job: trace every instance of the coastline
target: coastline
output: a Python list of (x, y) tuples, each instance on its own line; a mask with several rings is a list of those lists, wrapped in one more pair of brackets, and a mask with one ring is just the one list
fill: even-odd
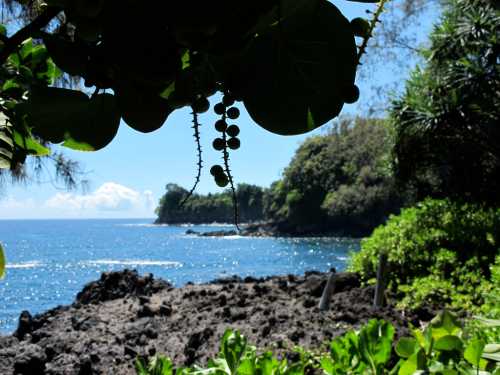
[(409, 324), (418, 325), (421, 320), (431, 317), (431, 313), (403, 314), (391, 305), (378, 309), (372, 307), (373, 287), (361, 287), (356, 274), (339, 273), (339, 286), (332, 298), (332, 309), (322, 314), (317, 307), (328, 273), (308, 272), (302, 276), (289, 275), (258, 278), (248, 277), (244, 279), (237, 277), (216, 280), (205, 284), (189, 284), (176, 289), (167, 282), (149, 275), (140, 276), (134, 271), (127, 270), (119, 272), (104, 273), (99, 280), (86, 285), (71, 305), (59, 307), (33, 317), (26, 313), (21, 314), (19, 327), (13, 335), (0, 336), (0, 373), (38, 374), (107, 373), (134, 374), (133, 363), (137, 355), (149, 357), (159, 352), (168, 355), (178, 364), (203, 363), (218, 351), (219, 340), (226, 328), (238, 329), (260, 348), (267, 348), (285, 355), (296, 345), (312, 348), (317, 348), (334, 337), (373, 318), (385, 319), (394, 324), (398, 335), (407, 334)]

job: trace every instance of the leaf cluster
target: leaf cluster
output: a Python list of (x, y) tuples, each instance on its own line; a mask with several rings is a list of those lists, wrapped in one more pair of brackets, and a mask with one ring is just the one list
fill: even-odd
[[(1, 31), (0, 60), (1, 112), (9, 120), (9, 129), (2, 124), (2, 140), (13, 148), (14, 131), (21, 133), (27, 141), (22, 146), (28, 153), (1, 147), (1, 168), (11, 168), (28, 154), (38, 156), (47, 152), (44, 143), (60, 144), (73, 149), (87, 151), (99, 150), (111, 142), (116, 134), (121, 120), (140, 132), (151, 132), (161, 127), (172, 112), (186, 106), (195, 107), (216, 92), (229, 93), (242, 102), (255, 122), (274, 133), (283, 134), (298, 134), (308, 132), (337, 116), (345, 103), (356, 99), (357, 88), (354, 84), (358, 60), (354, 31), (349, 22), (335, 6), (326, 0), (264, 0), (239, 2), (237, 7), (229, 0), (213, 2), (185, 1), (144, 3), (139, 1), (69, 0), (52, 0), (29, 2), (8, 0), (8, 9), (20, 8), (24, 24), (8, 37), (4, 27)], [(94, 95), (55, 86), (53, 81), (62, 74), (71, 77), (79, 77), (87, 88), (94, 88)]]

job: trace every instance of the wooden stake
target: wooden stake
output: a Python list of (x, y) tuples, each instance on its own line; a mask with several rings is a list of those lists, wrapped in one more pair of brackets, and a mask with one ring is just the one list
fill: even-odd
[(384, 302), (384, 298), (386, 283), (386, 276), (387, 262), (388, 258), (386, 253), (382, 253), (379, 259), (379, 263), (377, 273), (377, 282), (375, 290), (374, 303), (374, 307), (378, 308), (382, 307)]
[(328, 279), (325, 287), (323, 291), (321, 299), (320, 298), (319, 309), (321, 311), (325, 311), (329, 310), (331, 298), (334, 292), (335, 288), (335, 282), (336, 274), (335, 272), (331, 272)]

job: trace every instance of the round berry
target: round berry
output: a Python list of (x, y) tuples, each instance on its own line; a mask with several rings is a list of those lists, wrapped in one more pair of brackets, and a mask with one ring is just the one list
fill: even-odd
[(227, 114), (228, 118), (233, 119), (237, 119), (239, 117), (240, 113), (239, 109), (235, 107), (232, 107), (227, 110)]
[(219, 176), (224, 174), (224, 170), (222, 166), (218, 165), (213, 165), (210, 170), (210, 174), (215, 177), (215, 176)]
[(216, 138), (213, 142), (213, 148), (218, 151), (220, 151), (224, 149), (225, 143), (223, 139), (221, 138)]
[(346, 91), (344, 93), (344, 102), (350, 104), (354, 103), (358, 100), (360, 96), (360, 92), (359, 88), (355, 85), (352, 86), (346, 89)]
[(235, 150), (239, 148), (240, 146), (240, 140), (238, 138), (234, 137), (235, 138), (230, 138), (227, 142), (228, 147), (231, 149)]
[(226, 130), (227, 134), (231, 137), (237, 137), (240, 132), (240, 130), (238, 126), (236, 125), (230, 125)]
[(233, 105), (235, 101), (235, 100), (232, 95), (228, 94), (225, 94), (222, 99), (222, 103), (227, 107), (229, 107)]
[(214, 107), (214, 112), (219, 115), (223, 115), (225, 112), (225, 106), (221, 103), (217, 103)]
[(220, 187), (225, 187), (228, 185), (229, 181), (228, 177), (224, 174), (223, 175), (219, 175), (215, 177), (215, 180), (216, 184)]
[(221, 120), (216, 121), (215, 125), (215, 129), (220, 132), (224, 132), (225, 131), (227, 127), (227, 123), (224, 120), (220, 119)]
[(207, 98), (203, 97), (196, 99), (192, 105), (192, 108), (194, 112), (199, 113), (203, 113), (209, 110), (210, 104)]

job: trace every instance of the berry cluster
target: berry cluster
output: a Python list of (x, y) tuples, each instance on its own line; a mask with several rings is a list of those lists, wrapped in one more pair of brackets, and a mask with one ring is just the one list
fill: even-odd
[(226, 119), (236, 120), (240, 114), (239, 108), (233, 106), (235, 100), (230, 94), (226, 93), (223, 97), (222, 101), (214, 106), (214, 112), (223, 117), (215, 122), (215, 129), (221, 133), (221, 137), (219, 137), (214, 140), (212, 145), (215, 150), (219, 151), (223, 151), (223, 157), (225, 165), (225, 168), (219, 165), (215, 165), (211, 168), (210, 172), (214, 178), (217, 185), (221, 187), (225, 187), (231, 182), (231, 178), (228, 166), (228, 153), (227, 148), (234, 150), (238, 149), (240, 146), (240, 139), (236, 137), (239, 135), (240, 131), (239, 127), (234, 124), (228, 126)]

